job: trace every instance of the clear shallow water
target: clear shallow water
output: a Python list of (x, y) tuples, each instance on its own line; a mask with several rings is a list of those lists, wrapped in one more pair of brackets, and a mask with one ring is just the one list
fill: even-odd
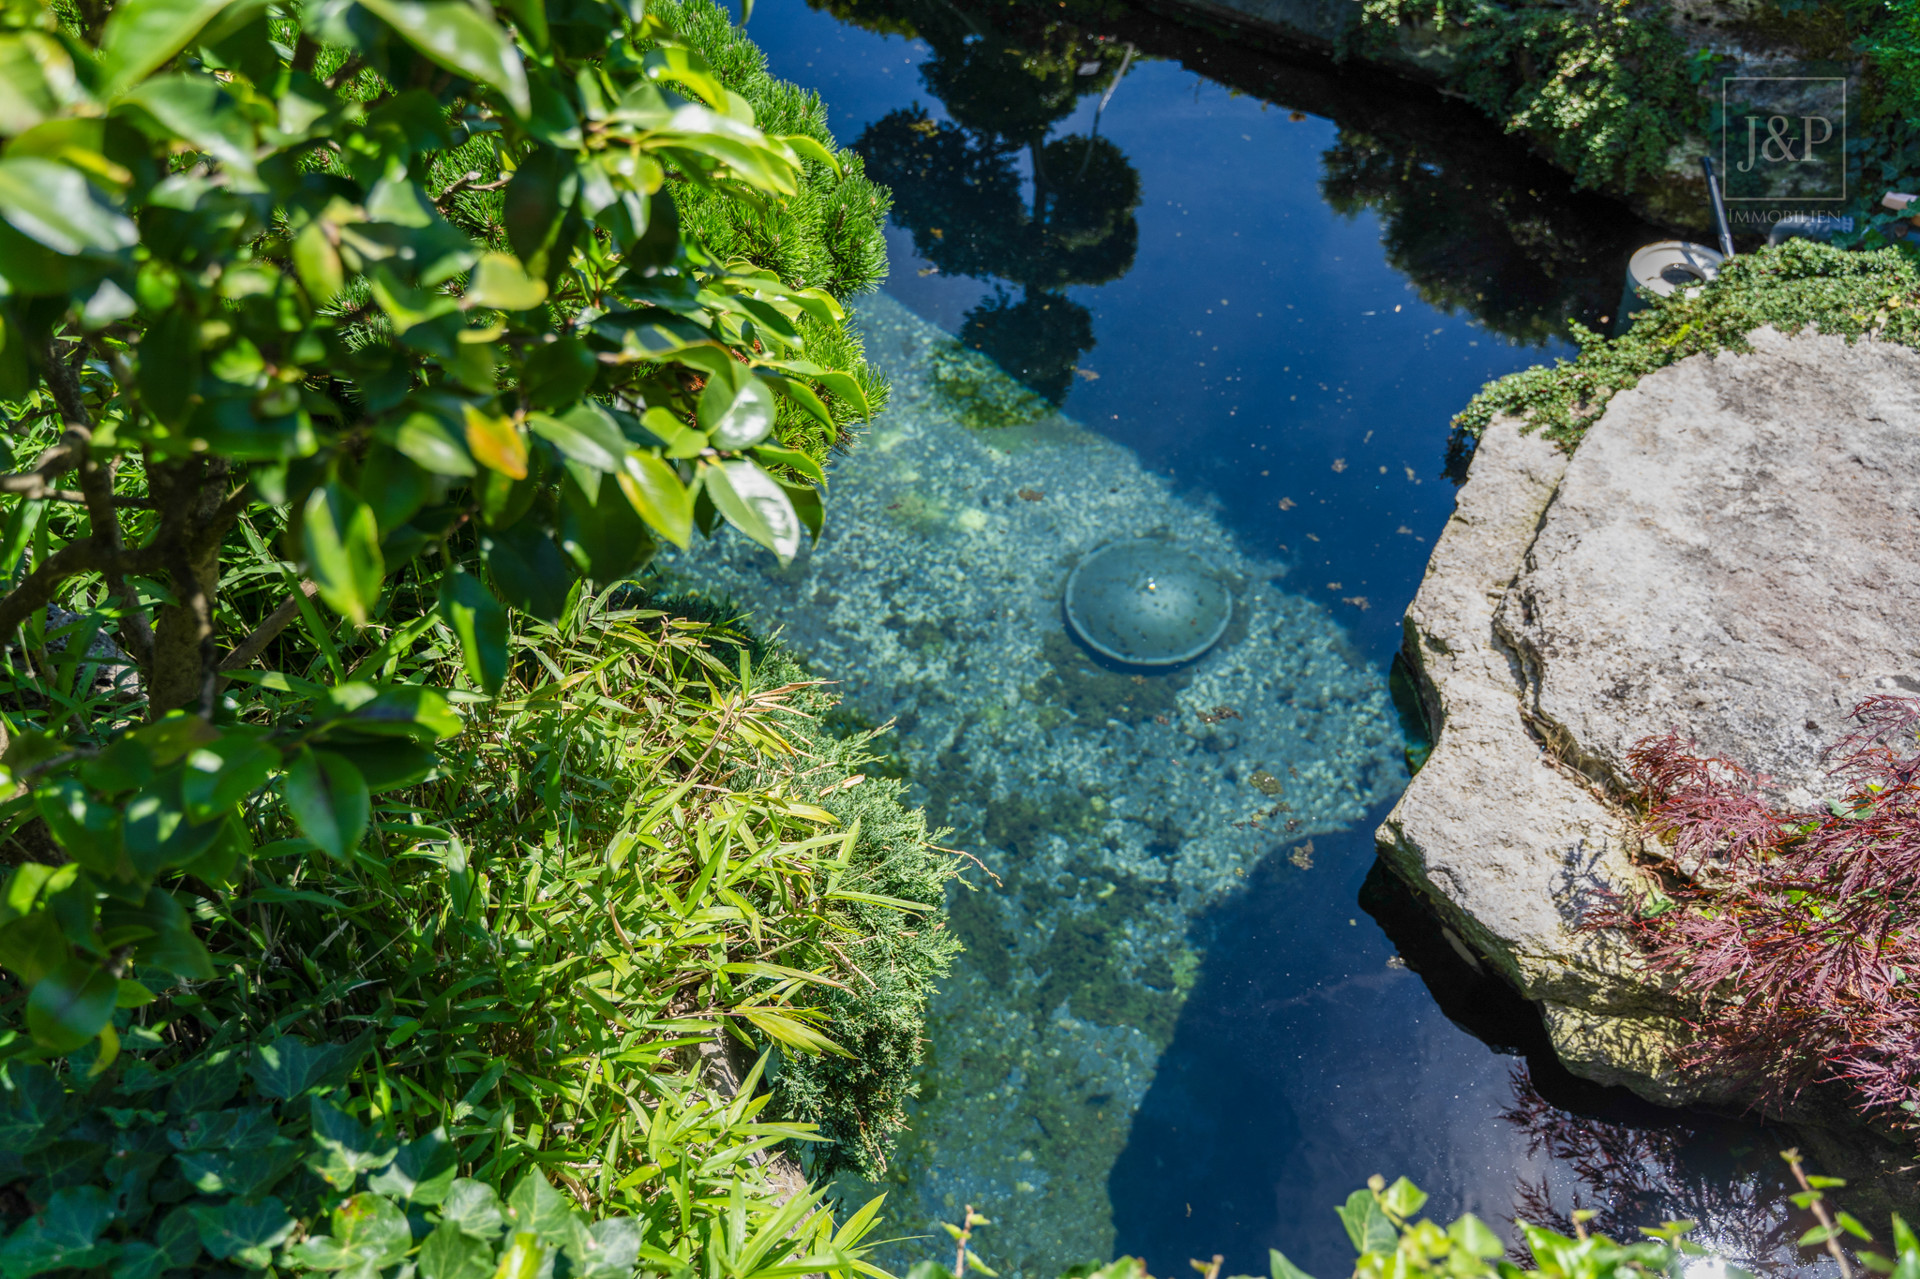
[[(1073, 1261), (1133, 1251), (1163, 1275), (1220, 1252), (1230, 1272), (1263, 1272), (1271, 1245), (1322, 1276), (1345, 1273), (1352, 1255), (1329, 1207), (1375, 1172), (1410, 1175), (1435, 1195), (1434, 1214), (1540, 1218), (1584, 1205), (1617, 1210), (1621, 1225), (1691, 1215), (1737, 1256), (1763, 1251), (1774, 1138), (1742, 1125), (1664, 1114), (1564, 1076), (1526, 1009), (1465, 966), (1373, 865), (1371, 830), (1406, 780), (1386, 675), (1404, 610), (1451, 506), (1447, 421), (1487, 379), (1555, 355), (1568, 316), (1595, 324), (1618, 294), (1606, 237), (1652, 238), (1431, 103), (1394, 101), (1394, 90), (1242, 58), (1214, 71), (1247, 95), (1155, 57), (1149, 30), (1087, 141), (1126, 45), (1058, 28), (1009, 34), (941, 0), (864, 0), (854, 19), (919, 35), (881, 35), (787, 0), (760, 0), (750, 28), (778, 74), (820, 90), (836, 130), (896, 192), (892, 279), (859, 313), (871, 356), (896, 382), (895, 406), (835, 471), (827, 533), (813, 555), (785, 571), (737, 541), (701, 554), (699, 577), (760, 613), (875, 721), (892, 720), (919, 799), (991, 873), (950, 904), (970, 949), (934, 1006), (922, 1097), (887, 1184), (894, 1224), (916, 1234), (974, 1204), (993, 1218), (979, 1251), (1003, 1273), (1038, 1279)], [(1234, 581), (1238, 624), (1218, 651), (1170, 676), (1103, 670), (1064, 634), (1058, 598), (1071, 564), (1106, 540), (1145, 533), (1200, 551)], [(983, 362), (989, 352), (1052, 407)]]

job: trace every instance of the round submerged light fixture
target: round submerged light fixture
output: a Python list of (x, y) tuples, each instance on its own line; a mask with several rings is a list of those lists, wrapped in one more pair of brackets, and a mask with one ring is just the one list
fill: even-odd
[(1068, 577), (1064, 612), (1073, 631), (1096, 652), (1120, 663), (1137, 666), (1171, 666), (1197, 658), (1218, 642), (1229, 624), (1233, 605), (1227, 587), (1204, 561), (1184, 550), (1144, 538), (1110, 543), (1086, 556)]

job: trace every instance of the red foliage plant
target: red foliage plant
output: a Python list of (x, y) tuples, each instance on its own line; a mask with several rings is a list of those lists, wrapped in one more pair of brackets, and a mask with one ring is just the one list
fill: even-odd
[(1849, 1084), (1863, 1109), (1892, 1113), (1909, 1129), (1920, 1133), (1920, 740), (1920, 698), (1877, 696), (1853, 708), (1856, 727), (1827, 751), (1843, 795), (1820, 812), (1783, 811), (1763, 794), (1763, 780), (1726, 758), (1699, 756), (1676, 735), (1645, 739), (1630, 754), (1633, 774), (1647, 801), (1649, 828), (1671, 851), (1660, 885), (1632, 900), (1617, 899), (1593, 923), (1627, 930), (1655, 969), (1672, 976), (1682, 994), (1697, 1002), (1696, 1039), (1685, 1052), (1682, 1065), (1738, 1078), (1767, 1098), (1784, 1098), (1817, 1081)]

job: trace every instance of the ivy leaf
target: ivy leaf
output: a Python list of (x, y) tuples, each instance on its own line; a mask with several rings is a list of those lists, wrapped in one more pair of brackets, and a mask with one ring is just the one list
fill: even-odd
[(324, 601), (358, 627), (365, 627), (378, 600), (386, 570), (377, 521), (372, 509), (344, 485), (330, 483), (313, 491), (305, 504), (302, 533), (309, 571)]
[(394, 1159), (397, 1147), (376, 1137), (366, 1126), (328, 1102), (316, 1097), (311, 1100), (312, 1131), (310, 1139), (319, 1152), (307, 1158), (307, 1167), (337, 1189), (351, 1189), (362, 1173), (370, 1173), (384, 1167)]
[(1466, 1212), (1448, 1228), (1449, 1236), (1457, 1246), (1482, 1259), (1493, 1259), (1503, 1255), (1505, 1248), (1499, 1236), (1472, 1214)]
[(119, 1250), (112, 1244), (99, 1244), (99, 1236), (114, 1215), (104, 1191), (95, 1185), (64, 1188), (53, 1193), (45, 1208), (15, 1231), (0, 1248), (0, 1274), (25, 1276), (65, 1268), (85, 1269), (109, 1263)]
[(1275, 1249), (1270, 1249), (1270, 1267), (1271, 1279), (1312, 1279), (1312, 1277), (1295, 1265), (1283, 1254)]
[(1428, 1200), (1429, 1196), (1403, 1175), (1395, 1181), (1384, 1193), (1384, 1205), (1386, 1209), (1403, 1220), (1410, 1220)]
[(531, 112), (530, 96), (524, 67), (508, 33), (498, 23), (464, 0), (361, 0), (362, 4), (433, 62), (499, 91), (516, 115), (525, 119)]
[(423, 1243), (418, 1258), (418, 1271), (422, 1279), (491, 1279), (495, 1272), (492, 1247), (460, 1229), (451, 1222), (443, 1220)]
[(255, 1048), (248, 1072), (261, 1094), (281, 1100), (292, 1100), (342, 1072), (342, 1068), (357, 1062), (370, 1042), (370, 1036), (364, 1035), (350, 1043), (313, 1046), (296, 1037), (285, 1036)]
[(784, 488), (750, 459), (737, 459), (702, 467), (706, 490), (720, 514), (741, 532), (775, 553), (784, 565), (799, 549), (803, 526)]
[(475, 1238), (490, 1241), (497, 1237), (507, 1224), (504, 1207), (497, 1193), (491, 1186), (471, 1178), (457, 1178), (452, 1183), (441, 1209), (442, 1221)]
[(235, 1260), (250, 1268), (265, 1269), (271, 1262), (273, 1250), (293, 1233), (296, 1224), (279, 1198), (270, 1196), (256, 1203), (232, 1201), (208, 1205), (194, 1204), (190, 1208), (199, 1230), (200, 1242), (207, 1252), (218, 1260)]
[(1397, 1245), (1399, 1235), (1370, 1190), (1355, 1190), (1344, 1204), (1336, 1210), (1357, 1253), (1392, 1252)]
[(637, 1270), (643, 1233), (640, 1223), (629, 1217), (600, 1219), (565, 1247), (577, 1279), (624, 1279)]
[(61, 1053), (73, 1051), (98, 1035), (109, 1022), (117, 1002), (118, 980), (102, 966), (71, 956), (35, 985), (27, 1003), (27, 1022), (34, 1041)]
[(371, 813), (370, 796), (366, 783), (351, 763), (336, 753), (302, 746), (294, 757), (283, 781), (283, 792), (303, 834), (331, 858), (343, 859), (355, 848), (367, 828)]
[(406, 1201), (430, 1206), (444, 1202), (448, 1198), (455, 1178), (456, 1164), (454, 1149), (444, 1128), (437, 1129), (403, 1146), (388, 1167), (369, 1181), (369, 1189)]
[(530, 1232), (544, 1242), (559, 1242), (572, 1239), (578, 1216), (572, 1200), (555, 1189), (537, 1168), (526, 1173), (511, 1193), (508, 1204), (516, 1232)]

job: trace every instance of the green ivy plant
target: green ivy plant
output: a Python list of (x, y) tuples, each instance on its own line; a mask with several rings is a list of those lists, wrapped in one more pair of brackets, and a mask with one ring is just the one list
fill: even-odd
[[(763, 132), (749, 103), (637, 2), (517, 0), (497, 13), (477, 0), (315, 0), (294, 10), (250, 0), (139, 0), (69, 9), (21, 0), (0, 13), (0, 385), (15, 461), (0, 490), (13, 497), (0, 541), (0, 636), (12, 638), (5, 774), (14, 871), (0, 894), (0, 963), (27, 988), (25, 1053), (58, 1056), (96, 1039), (102, 1068), (117, 1049), (111, 1018), (134, 964), (204, 981), (212, 972), (176, 886), (228, 884), (250, 853), (246, 816), (270, 796), (290, 813), (306, 849), (346, 860), (366, 836), (374, 794), (420, 780), (462, 723), (440, 691), (389, 682), (384, 668), (437, 621), (456, 634), (472, 688), (497, 691), (508, 672), (508, 610), (556, 619), (583, 580), (614, 581), (644, 563), (657, 545), (729, 524), (786, 558), (820, 525), (823, 451), (870, 403), (854, 372), (813, 362), (807, 336), (843, 324), (836, 298), (682, 236), (675, 196), (692, 190), (764, 217), (841, 163), (813, 134)], [(297, 618), (336, 667), (318, 684), (255, 665)], [(314, 598), (354, 628), (393, 623), (346, 668)], [(235, 592), (265, 584), (281, 597), (228, 647)], [(280, 549), (240, 577), (223, 570), (222, 551), (241, 538)], [(93, 697), (103, 662), (116, 697)]]

